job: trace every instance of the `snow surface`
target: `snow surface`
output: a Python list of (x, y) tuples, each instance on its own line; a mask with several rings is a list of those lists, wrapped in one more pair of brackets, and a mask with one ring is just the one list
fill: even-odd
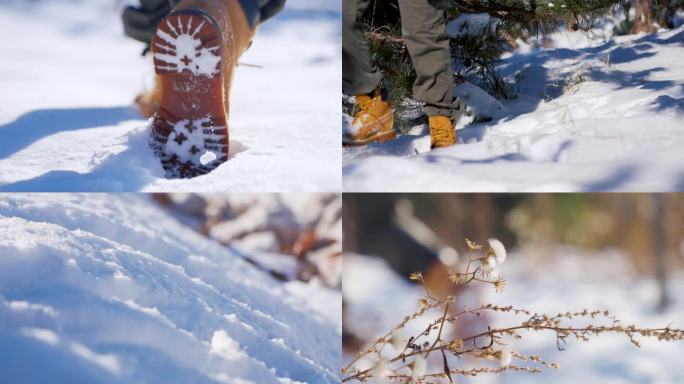
[(334, 383), (339, 381), (341, 326), (341, 301), (339, 291), (328, 289), (317, 283), (306, 284), (301, 282), (280, 283), (241, 259), (237, 252), (219, 245), (179, 223), (144, 195), (68, 194), (2, 194), (0, 198), (0, 357), (0, 382), (11, 383)]
[(500, 70), (508, 81), (517, 84), (520, 98), (503, 102), (503, 114), (490, 122), (466, 125), (472, 120), (464, 119), (457, 125), (459, 145), (430, 151), (426, 126), (417, 127), (394, 141), (343, 150), (343, 188), (347, 191), (661, 191), (684, 190), (684, 164), (681, 153), (684, 146), (684, 64), (682, 58), (684, 27), (670, 31), (663, 30), (653, 35), (633, 35), (609, 39), (603, 30), (593, 31), (600, 37), (592, 40), (580, 32), (560, 32), (551, 36), (557, 48), (536, 50), (523, 44), (517, 52), (504, 58)]
[(488, 30), (491, 33), (495, 33), (500, 20), (492, 17), (486, 13), (473, 14), (463, 13), (455, 19), (450, 21), (446, 26), (446, 30), (449, 35), (453, 37), (470, 36), (478, 35)]
[(189, 180), (166, 180), (161, 166), (148, 147), (148, 123), (132, 107), (134, 97), (151, 84), (153, 75), (151, 56), (141, 57), (143, 45), (123, 36), (118, 7), (110, 0), (62, 0), (40, 1), (0, 0), (0, 35), (5, 36), (0, 42), (0, 144), (0, 191), (219, 191), (277, 192), (286, 191), (339, 191), (341, 187), (341, 154), (339, 128), (341, 68), (340, 31), (340, 2), (328, 0), (289, 0), (284, 12), (260, 27), (251, 47), (239, 61), (263, 67), (238, 66), (232, 91), (230, 120), (231, 160), (209, 174)]
[[(466, 291), (466, 297), (459, 297), (459, 301), (471, 308), (488, 303), (526, 308), (535, 312), (556, 314), (560, 311), (590, 309), (607, 309), (625, 324), (634, 324), (645, 327), (670, 326), (684, 329), (684, 298), (676, 293), (684, 291), (684, 274), (680, 271), (673, 272), (669, 282), (674, 301), (666, 312), (660, 314), (656, 309), (658, 286), (656, 281), (638, 274), (626, 264), (627, 255), (616, 250), (591, 251), (560, 245), (550, 253), (552, 257), (544, 261), (529, 257), (524, 260), (525, 251), (514, 252), (500, 269), (508, 284), (503, 293), (497, 294), (489, 287)], [(642, 338), (642, 348), (635, 348), (624, 336), (606, 335), (595, 337), (588, 343), (580, 343), (569, 339), (563, 351), (557, 351), (553, 334), (525, 334), (524, 344), (514, 343), (510, 346), (515, 352), (540, 355), (547, 360), (559, 363), (561, 369), (545, 371), (537, 375), (510, 373), (500, 376), (483, 375), (477, 378), (459, 379), (465, 383), (558, 383), (562, 384), (591, 383), (629, 384), (640, 383), (684, 383), (684, 372), (679, 368), (684, 350), (684, 342), (659, 342)], [(344, 271), (345, 328), (366, 340), (370, 340), (383, 334), (407, 315), (418, 310), (417, 300), (423, 295), (422, 289), (396, 274), (381, 258), (344, 254)], [(429, 312), (424, 321), (413, 321), (407, 325), (404, 337), (420, 333), (430, 320), (438, 319), (440, 312)], [(496, 326), (510, 325), (514, 317), (487, 317)], [(428, 373), (439, 371), (443, 365), (440, 360), (431, 362)], [(348, 361), (354, 356), (346, 353), (343, 360)], [(517, 322), (526, 320), (524, 316)]]
[[(455, 87), (454, 88), (453, 93), (467, 106), (467, 110), (474, 116), (483, 120), (495, 119), (503, 116), (507, 111), (505, 106), (495, 98), (490, 95), (481, 88), (467, 81), (465, 81)], [(462, 118), (466, 119), (469, 116), (465, 116)]]

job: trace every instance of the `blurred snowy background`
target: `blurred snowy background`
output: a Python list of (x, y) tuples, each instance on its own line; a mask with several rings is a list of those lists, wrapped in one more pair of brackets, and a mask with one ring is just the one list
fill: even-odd
[[(418, 309), (418, 300), (425, 292), (407, 279), (411, 272), (422, 271), (433, 292), (456, 295), (458, 305), (472, 307), (488, 303), (522, 307), (538, 313), (552, 313), (588, 309), (606, 309), (625, 323), (647, 327), (668, 326), (684, 328), (684, 220), (684, 197), (676, 194), (655, 195), (637, 194), (575, 194), (541, 195), (491, 194), (485, 195), (422, 194), (418, 195), (344, 195), (343, 361), (349, 361), (359, 349)], [(458, 382), (489, 383), (684, 383), (684, 373), (679, 369), (684, 343), (644, 340), (642, 348), (636, 348), (623, 336), (600, 336), (585, 344), (568, 340), (565, 351), (557, 351), (555, 335), (526, 333), (524, 342), (512, 345), (513, 349), (526, 354), (540, 354), (548, 361), (558, 362), (561, 369), (547, 371), (540, 375), (509, 373), (502, 376), (483, 376)], [(458, 291), (448, 282), (445, 270), (465, 251), (464, 236), (485, 245), (488, 238), (497, 236), (509, 248), (509, 259), (499, 268), (508, 285), (499, 295), (489, 286), (472, 286)], [(505, 315), (489, 315), (461, 321), (452, 334), (464, 336), (483, 330), (489, 324), (501, 327), (527, 318)], [(431, 312), (424, 320), (411, 322), (404, 336), (415, 335), (424, 329), (427, 320), (433, 320), (441, 314)], [(437, 358), (427, 372), (439, 372), (442, 368), (441, 359)]]
[(341, 77), (340, 0), (289, 0), (283, 12), (260, 27), (252, 46), (239, 61), (262, 67), (238, 66), (231, 97), (231, 160), (210, 174), (190, 180), (167, 180), (159, 163), (147, 146), (147, 123), (133, 106), (134, 97), (154, 84), (151, 56), (141, 57), (144, 45), (124, 36), (120, 14), (124, 1), (103, 0), (0, 0), (0, 90), (0, 143), (0, 191), (218, 191), (274, 192), (287, 191), (327, 192), (341, 189), (339, 122), (339, 100)]
[(341, 289), (342, 217), (342, 198), (336, 194), (155, 194), (154, 199), (169, 210), (179, 221), (212, 239), (234, 250), (242, 250), (243, 258), (282, 281), (298, 280), (307, 282), (312, 281), (331, 288)]
[(0, 383), (338, 383), (341, 354), (341, 222), (340, 197), (335, 195), (233, 195), (229, 196), (101, 194), (0, 194)]

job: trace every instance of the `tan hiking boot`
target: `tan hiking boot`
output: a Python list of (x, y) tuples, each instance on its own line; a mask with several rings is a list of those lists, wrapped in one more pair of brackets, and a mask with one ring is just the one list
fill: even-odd
[(228, 159), (229, 138), (228, 129), (229, 95), (233, 74), (239, 57), (249, 47), (255, 28), (250, 27), (239, 0), (182, 0), (171, 14), (161, 21), (152, 40), (151, 47), (157, 79), (157, 86), (147, 99), (141, 99), (139, 104), (154, 112), (151, 147), (160, 159), (168, 177), (175, 178), (189, 178), (210, 172)]
[(159, 110), (161, 98), (161, 90), (160, 77), (155, 75), (155, 84), (153, 88), (145, 91), (137, 96), (135, 99), (135, 103), (143, 116), (146, 118), (150, 118), (154, 116), (157, 112)]
[(344, 133), (343, 140), (343, 145), (348, 145), (355, 146), (364, 145), (374, 141), (378, 141), (382, 142), (394, 139), (396, 134), (393, 128), (393, 111), (388, 102), (382, 99), (380, 90), (374, 91), (373, 97), (367, 95), (357, 95), (354, 115), (350, 130)]
[(429, 116), (429, 125), (431, 140), (431, 149), (450, 146), (456, 144), (456, 130), (450, 118), (446, 116)]

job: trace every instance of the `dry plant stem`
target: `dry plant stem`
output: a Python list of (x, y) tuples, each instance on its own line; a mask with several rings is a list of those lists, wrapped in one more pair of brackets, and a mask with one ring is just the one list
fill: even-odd
[[(451, 374), (456, 374), (464, 376), (475, 376), (482, 373), (498, 374), (510, 371), (515, 371), (519, 372), (524, 371), (532, 373), (539, 373), (542, 371), (538, 368), (522, 367), (521, 366), (509, 365), (510, 366), (496, 368), (486, 367), (482, 367), (464, 370), (465, 369), (452, 369), (448, 372)], [(425, 374), (422, 378), (446, 378), (448, 373), (444, 372), (442, 373), (437, 373)], [(386, 377), (389, 379), (402, 380), (410, 379), (412, 377), (405, 375), (391, 375)]]
[[(423, 382), (430, 378), (442, 378), (453, 382), (452, 375), (475, 376), (482, 374), (500, 374), (510, 371), (538, 373), (544, 368), (558, 368), (557, 364), (544, 361), (537, 355), (525, 356), (508, 349), (502, 341), (506, 336), (516, 340), (524, 338), (519, 332), (525, 330), (531, 332), (549, 331), (555, 333), (557, 349), (562, 350), (567, 338), (572, 337), (579, 341), (589, 341), (591, 337), (606, 333), (624, 334), (634, 346), (640, 347), (637, 337), (654, 338), (660, 341), (671, 341), (684, 340), (684, 331), (670, 327), (656, 328), (639, 328), (634, 325), (624, 326), (607, 311), (591, 311), (563, 312), (553, 315), (532, 313), (526, 309), (488, 304), (472, 309), (464, 308), (455, 314), (448, 314), (455, 301), (454, 297), (449, 296), (443, 300), (438, 300), (431, 295), (421, 273), (412, 273), (409, 280), (420, 282), (425, 292), (425, 297), (419, 300), (421, 309), (407, 316), (383, 336), (377, 339), (365, 350), (359, 353), (343, 370), (343, 382), (367, 380), (380, 377), (390, 381), (400, 381), (406, 383)], [(506, 251), (498, 240), (489, 240), (490, 249), (483, 253), (480, 246), (466, 239), (469, 250), (467, 263), (461, 272), (450, 271), (449, 279), (455, 284), (464, 285), (474, 281), (492, 285), (499, 293), (503, 288), (505, 281), (499, 277), (495, 267), (506, 260)], [(462, 339), (444, 340), (442, 336), (447, 323), (453, 324), (465, 315), (474, 315), (480, 317), (483, 312), (506, 313), (530, 317), (518, 325), (487, 330)], [(388, 359), (381, 358), (375, 367), (359, 370), (355, 365), (365, 356), (380, 356), (386, 345), (396, 341), (397, 333), (411, 321), (425, 316), (428, 310), (441, 308), (441, 316), (432, 322), (420, 333), (410, 338), (398, 355)], [(452, 358), (452, 363), (464, 356), (469, 356), (481, 361), (498, 359), (501, 367), (486, 366), (466, 369), (450, 368), (448, 356)], [(428, 356), (437, 351), (441, 353), (443, 364), (441, 372), (425, 373)], [(512, 357), (524, 362), (530, 362), (540, 365), (536, 367), (510, 365)], [(590, 322), (600, 317), (612, 321), (611, 325), (595, 325)], [(433, 330), (438, 330), (434, 341), (419, 343), (420, 338), (429, 336)], [(562, 323), (581, 318), (590, 325), (582, 326)], [(473, 258), (473, 251), (482, 252), (482, 257)], [(483, 337), (489, 341), (483, 345), (477, 345)], [(395, 345), (396, 353), (401, 348)], [(487, 280), (488, 276), (497, 280)]]
[[(504, 335), (519, 330), (527, 330), (536, 331), (545, 330), (554, 331), (557, 335), (561, 334), (574, 335), (578, 338), (582, 338), (583, 334), (622, 333), (627, 335), (632, 343), (639, 347), (638, 342), (632, 337), (636, 334), (647, 336), (655, 336), (659, 338), (666, 335), (665, 339), (671, 339), (675, 340), (684, 337), (684, 331), (675, 329), (668, 327), (663, 328), (641, 329), (631, 325), (626, 327), (621, 325), (605, 326), (571, 327), (561, 327), (544, 325), (528, 324), (523, 324), (516, 326), (491, 330), (467, 337), (462, 340), (464, 343), (473, 341), (474, 345), (477, 339), (484, 337), (488, 337), (492, 338), (498, 335)], [(419, 351), (407, 353), (403, 352), (398, 356), (388, 361), (391, 363), (418, 355), (425, 354), (426, 359), (431, 352), (438, 351), (450, 352), (454, 355), (458, 356), (471, 353), (481, 349), (475, 346), (474, 349), (459, 351), (450, 351), (447, 344), (436, 346), (441, 339), (442, 326), (440, 327), (439, 335), (430, 348)], [(353, 375), (343, 379), (343, 382), (364, 378), (372, 369), (368, 369), (356, 373)], [(450, 370), (450, 373), (462, 374), (461, 373), (473, 370)], [(441, 319), (441, 324), (444, 325), (446, 318), (446, 310)], [(446, 375), (446, 372), (443, 373), (424, 376)], [(525, 367), (515, 367), (521, 370), (529, 370)], [(393, 375), (398, 378), (405, 377), (401, 375)], [(505, 372), (505, 369), (498, 372)], [(585, 337), (581, 340), (587, 340)]]
[[(577, 332), (594, 334), (607, 333), (628, 333), (639, 333), (662, 333), (674, 331), (681, 334), (684, 331), (678, 330), (674, 330), (668, 327), (664, 328), (646, 329), (642, 329), (634, 328), (634, 331), (628, 331), (624, 326), (613, 326), (609, 327), (601, 326), (591, 326), (583, 328), (543, 326), (520, 325), (512, 327), (500, 329), (495, 329), (472, 336), (463, 339), (463, 342), (475, 341), (479, 338), (487, 336), (493, 336), (507, 333), (518, 330), (529, 330), (533, 331), (546, 330), (554, 331), (557, 333), (568, 332), (573, 333)], [(418, 352), (414, 352), (401, 355), (389, 361), (394, 362), (404, 358), (415, 356), (424, 353), (428, 353), (437, 350), (447, 349), (447, 346), (438, 346)], [(636, 341), (631, 339), (632, 344)], [(472, 350), (463, 352), (469, 352), (474, 350)]]
[(358, 353), (355, 357), (343, 370), (347, 370), (354, 366), (354, 365), (359, 359), (368, 354), (375, 352), (377, 349), (378, 344), (382, 343), (385, 344), (390, 341), (388, 340), (396, 330), (403, 328), (408, 322), (420, 316), (425, 313), (429, 309), (439, 307), (443, 302), (436, 302), (431, 304), (427, 307), (422, 308), (418, 311), (410, 315), (405, 316), (402, 322), (398, 324), (385, 334), (385, 335), (378, 338), (364, 351)]
[(442, 331), (444, 327), (444, 323), (445, 323), (449, 307), (449, 302), (447, 301), (444, 306), (444, 312), (441, 318), (440, 328), (439, 329), (437, 337), (426, 354), (425, 357), (427, 359), (432, 350), (435, 348), (438, 343), (442, 342), (441, 335), (442, 335)]
[[(460, 317), (469, 314), (477, 314), (479, 317), (479, 313), (484, 311), (507, 312), (513, 312), (516, 314), (520, 314), (531, 315), (528, 310), (516, 308), (509, 306), (504, 307), (487, 304), (474, 309), (464, 309), (453, 315), (446, 317), (441, 317), (428, 325), (425, 330), (413, 339), (414, 343), (418, 341), (422, 336), (426, 336), (433, 327), (439, 324), (444, 324), (444, 322), (451, 322), (456, 320)], [(450, 302), (448, 299), (439, 303), (439, 305), (443, 305), (448, 306)], [(449, 309), (445, 309), (445, 315)], [(440, 336), (441, 334), (441, 327), (440, 329)], [(579, 315), (579, 312), (575, 314)]]
[(460, 317), (467, 314), (479, 314), (484, 311), (507, 312), (513, 312), (516, 314), (524, 313), (522, 314), (530, 315), (529, 311), (522, 309), (518, 309), (511, 306), (504, 307), (496, 306), (489, 304), (473, 309), (464, 309), (454, 315), (447, 317), (446, 315), (448, 311), (449, 300), (444, 302), (446, 307), (443, 315), (440, 319), (436, 320), (428, 325), (423, 332), (420, 333), (417, 337), (412, 340), (415, 344), (422, 336), (426, 336), (432, 328), (438, 324), (441, 324), (439, 331), (438, 338), (432, 345), (431, 349), (435, 347), (440, 338), (442, 332), (442, 328), (445, 322), (451, 322), (456, 320)]

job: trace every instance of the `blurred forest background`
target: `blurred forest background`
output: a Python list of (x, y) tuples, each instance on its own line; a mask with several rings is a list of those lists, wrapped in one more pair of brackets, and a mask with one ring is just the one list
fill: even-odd
[(528, 256), (542, 258), (549, 248), (559, 243), (592, 249), (615, 247), (624, 250), (629, 256), (629, 262), (647, 274), (655, 275), (658, 271), (654, 266), (654, 259), (671, 269), (684, 267), (684, 196), (680, 194), (606, 194), (344, 194), (344, 252), (382, 255), (390, 259), (402, 275), (421, 269), (434, 260), (438, 260), (440, 252), (448, 254), (451, 248), (462, 253), (465, 249), (464, 238), (468, 238), (485, 245), (489, 237), (500, 238), (509, 248), (522, 247), (535, 249), (535, 254)]

